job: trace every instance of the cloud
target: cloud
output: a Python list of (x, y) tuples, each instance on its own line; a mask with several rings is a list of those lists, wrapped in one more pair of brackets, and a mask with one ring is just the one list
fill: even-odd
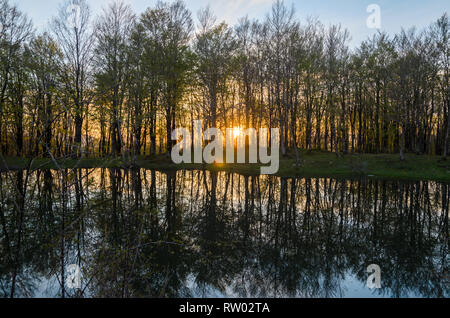
[(267, 10), (267, 8), (271, 6), (274, 0), (222, 0), (218, 1), (215, 1), (211, 6), (217, 16), (219, 21), (225, 20), (229, 24), (233, 24), (238, 21), (238, 19), (247, 15), (252, 18), (260, 17), (262, 12)]

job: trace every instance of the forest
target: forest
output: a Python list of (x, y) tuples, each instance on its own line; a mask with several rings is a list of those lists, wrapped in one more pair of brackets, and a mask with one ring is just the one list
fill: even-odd
[(300, 22), (294, 9), (277, 0), (263, 22), (243, 17), (234, 27), (219, 21), (208, 7), (193, 15), (182, 1), (159, 2), (141, 14), (135, 14), (130, 6), (120, 1), (111, 2), (100, 15), (94, 17), (86, 0), (70, 0), (60, 6), (45, 31), (38, 31), (29, 18), (8, 0), (0, 0), (0, 147), (2, 157), (43, 158), (86, 158), (155, 156), (169, 153), (174, 145), (170, 135), (176, 127), (192, 128), (195, 120), (203, 119), (205, 127), (230, 128), (268, 127), (280, 129), (281, 156), (296, 152), (297, 161), (301, 151), (328, 151), (340, 156), (351, 153), (376, 154), (399, 154), (401, 161), (409, 153), (447, 157), (450, 131), (450, 45), (450, 20), (447, 12), (422, 31), (414, 28), (391, 35), (381, 31), (355, 48), (350, 47), (351, 34), (340, 25), (325, 26), (315, 17)]

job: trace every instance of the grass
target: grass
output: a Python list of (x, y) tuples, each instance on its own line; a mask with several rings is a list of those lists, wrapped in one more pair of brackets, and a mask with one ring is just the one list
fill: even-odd
[[(334, 153), (320, 152), (302, 153), (302, 168), (295, 167), (295, 158), (291, 155), (281, 160), (279, 171), (276, 176), (287, 177), (321, 177), (344, 178), (357, 178), (364, 177), (380, 179), (423, 180), (450, 182), (450, 161), (442, 161), (439, 156), (406, 155), (406, 161), (401, 161), (398, 155), (355, 154), (338, 157)], [(157, 156), (155, 157), (140, 157), (137, 161), (137, 165), (142, 168), (162, 171), (193, 170), (225, 171), (248, 175), (260, 175), (260, 165), (238, 164), (220, 164), (216, 165), (188, 164), (175, 165), (165, 156)], [(131, 166), (121, 159), (109, 158), (102, 159), (84, 159), (78, 160), (70, 159), (58, 161), (58, 166), (62, 168), (125, 168)], [(8, 158), (0, 161), (0, 171), (26, 169), (30, 163), (29, 159), (17, 158)], [(58, 168), (50, 159), (34, 159), (30, 169), (54, 169)]]

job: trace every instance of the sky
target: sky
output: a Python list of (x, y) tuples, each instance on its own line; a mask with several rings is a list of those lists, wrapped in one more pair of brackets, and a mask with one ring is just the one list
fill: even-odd
[[(294, 5), (297, 17), (303, 22), (309, 16), (318, 18), (324, 25), (339, 24), (348, 29), (352, 37), (351, 46), (355, 47), (379, 30), (368, 28), (366, 22), (371, 13), (367, 11), (368, 5), (377, 4), (381, 10), (381, 31), (385, 31), (390, 34), (398, 33), (402, 27), (406, 29), (415, 26), (420, 29), (428, 26), (446, 12), (450, 14), (450, 0), (283, 0), (289, 6)], [(224, 21), (233, 26), (240, 18), (247, 15), (251, 19), (264, 19), (270, 11), (272, 5), (275, 0), (185, 0), (187, 7), (193, 12), (193, 17), (197, 18), (197, 12), (208, 5), (212, 8), (219, 21)], [(56, 14), (58, 8), (65, 0), (9, 0), (14, 3), (31, 18), (38, 30), (45, 30), (51, 17)], [(153, 7), (158, 0), (123, 0), (129, 3), (136, 13), (141, 13), (148, 7)], [(87, 0), (91, 7), (94, 15), (101, 13), (103, 8), (112, 0)]]

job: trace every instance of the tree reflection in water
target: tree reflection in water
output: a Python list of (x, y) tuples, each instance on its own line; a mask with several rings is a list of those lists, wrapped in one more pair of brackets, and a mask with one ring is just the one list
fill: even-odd
[[(61, 171), (8, 172), (0, 174), (0, 256), (0, 296), (7, 297), (201, 297), (217, 296), (240, 297), (339, 297), (368, 295), (375, 297), (448, 297), (448, 235), (449, 185), (432, 182), (404, 182), (365, 180), (297, 179), (190, 171), (164, 173), (146, 170), (82, 169)], [(83, 272), (82, 289), (77, 291), (67, 288), (65, 270), (69, 264), (78, 264)], [(378, 264), (382, 269), (382, 289), (369, 292), (365, 285), (368, 275), (365, 270), (369, 264)]]

